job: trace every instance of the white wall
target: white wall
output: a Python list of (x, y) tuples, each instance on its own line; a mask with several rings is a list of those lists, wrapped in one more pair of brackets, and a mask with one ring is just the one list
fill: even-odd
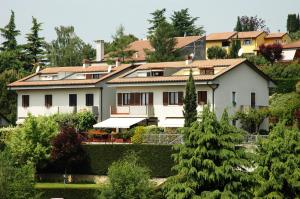
[[(17, 91), (18, 95), (18, 119), (22, 118), (27, 117), (28, 113), (30, 113), (36, 116), (41, 115), (48, 115), (58, 113), (58, 112), (63, 113), (69, 113), (73, 112), (74, 108), (69, 106), (69, 94), (77, 94), (77, 110), (80, 110), (81, 108), (85, 108), (86, 102), (86, 94), (94, 94), (94, 106), (98, 106), (98, 110), (100, 113), (100, 88), (85, 88), (83, 89), (59, 89), (37, 90), (23, 90)], [(22, 95), (29, 95), (29, 107), (25, 108), (22, 107)], [(52, 107), (49, 108), (45, 107), (45, 95), (52, 95)]]

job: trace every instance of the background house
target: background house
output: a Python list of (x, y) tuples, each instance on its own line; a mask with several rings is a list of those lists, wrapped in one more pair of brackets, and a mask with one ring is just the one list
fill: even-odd
[(264, 41), (265, 39), (264, 43), (265, 45), (274, 44), (274, 43), (279, 44), (283, 44), (281, 45), (287, 44), (291, 42), (291, 39), (289, 35), (287, 34), (289, 33), (283, 32), (276, 32), (274, 33), (270, 33), (265, 36)]
[[(216, 46), (221, 47), (226, 50), (227, 54), (229, 53), (230, 47), (232, 40), (232, 39), (236, 34), (236, 32), (223, 32), (219, 33), (212, 33), (208, 35), (207, 34), (206, 41), (206, 56), (207, 54), (208, 47), (209, 48)], [(207, 56), (206, 57), (207, 59)]]

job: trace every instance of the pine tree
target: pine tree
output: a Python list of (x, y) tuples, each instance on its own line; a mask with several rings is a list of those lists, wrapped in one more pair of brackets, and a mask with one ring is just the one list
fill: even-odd
[(170, 178), (166, 186), (166, 195), (168, 199), (201, 198), (251, 198), (251, 188), (254, 181), (252, 175), (245, 169), (250, 167), (249, 158), (243, 147), (238, 146), (243, 139), (243, 135), (240, 130), (229, 124), (228, 114), (225, 111), (220, 122), (218, 121), (214, 113), (209, 111), (207, 106), (203, 111), (201, 118), (201, 122), (195, 122), (190, 129), (184, 129), (184, 144), (175, 147), (176, 152), (173, 156), (175, 160), (176, 164), (173, 169), (177, 174)]
[(240, 32), (243, 31), (242, 26), (240, 19), (240, 18), (238, 15), (236, 27), (235, 26), (234, 31)]
[(256, 170), (256, 178), (258, 182), (257, 186), (255, 190), (255, 195), (259, 198), (285, 198), (287, 199), (300, 198), (300, 167), (299, 169), (300, 161), (300, 134), (299, 130), (286, 128), (286, 126), (282, 123), (280, 123), (272, 130), (267, 139), (264, 139), (259, 142), (257, 151), (258, 155), (258, 167)]
[(17, 42), (16, 37), (21, 34), (19, 30), (16, 30), (15, 20), (15, 16), (14, 11), (11, 11), (11, 16), (9, 22), (5, 27), (0, 29), (1, 35), (5, 40), (2, 44), (1, 50), (5, 51), (6, 50), (16, 50), (17, 46)]
[(151, 46), (156, 50), (152, 51), (146, 51), (147, 57), (147, 61), (150, 62), (154, 62), (171, 61), (176, 60), (177, 56), (177, 51), (175, 50), (176, 40), (174, 37), (174, 30), (171, 24), (167, 23), (168, 22), (164, 22), (160, 24), (149, 38)]
[(44, 37), (40, 37), (39, 34), (39, 33), (42, 29), (41, 28), (42, 23), (38, 23), (36, 18), (32, 17), (32, 25), (31, 32), (27, 34), (26, 39), (27, 37), (27, 44), (25, 45), (26, 55), (29, 62), (29, 64), (28, 62), (29, 68), (27, 69), (31, 69), (37, 64), (45, 65), (43, 63), (44, 59), (45, 51), (44, 47), (45, 45)]
[(183, 114), (185, 119), (185, 123), (184, 126), (186, 127), (190, 127), (194, 121), (195, 122), (197, 119), (197, 98), (195, 84), (192, 72), (192, 69), (190, 69), (190, 73), (189, 78), (186, 84), (186, 91), (184, 101), (184, 107)]
[(171, 17), (171, 21), (174, 28), (175, 34), (175, 36), (180, 37), (184, 36), (188, 36), (201, 35), (205, 33), (202, 26), (198, 27), (195, 24), (196, 20), (197, 22), (198, 17), (191, 17), (188, 11), (188, 8), (184, 9), (179, 10), (181, 11), (175, 11)]
[(152, 17), (153, 18), (148, 20), (148, 21), (151, 25), (152, 26), (148, 28), (148, 34), (149, 36), (153, 34), (156, 30), (160, 24), (168, 22), (167, 21), (165, 15), (166, 9), (164, 8), (160, 10), (159, 9), (155, 10), (152, 14), (151, 12)]

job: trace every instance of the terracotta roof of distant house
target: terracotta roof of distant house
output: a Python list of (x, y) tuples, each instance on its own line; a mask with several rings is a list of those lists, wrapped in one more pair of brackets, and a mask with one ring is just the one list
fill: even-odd
[(265, 36), (265, 39), (274, 38), (281, 38), (288, 33), (284, 32), (276, 32), (274, 33), (270, 33)]
[(75, 72), (79, 73), (92, 72), (103, 72), (105, 68), (106, 67), (106, 71), (107, 70), (107, 66), (90, 66), (83, 68), (82, 66), (68, 67), (51, 67), (44, 69), (37, 73), (32, 74), (26, 77), (12, 83), (7, 86), (12, 87), (18, 87), (39, 86), (47, 86), (68, 85), (92, 85), (102, 81), (124, 70), (132, 66), (132, 64), (123, 64), (119, 66), (114, 68), (113, 68), (111, 73), (104, 74), (103, 76), (98, 79), (72, 79), (50, 80), (45, 80), (25, 81), (37, 75), (44, 74), (54, 74), (60, 72)]
[[(146, 54), (144, 50), (147, 49), (151, 51), (155, 50), (152, 47), (149, 40), (138, 40), (129, 44), (129, 46), (126, 50), (130, 51), (128, 50), (136, 51), (136, 55), (135, 53), (130, 60), (139, 61), (145, 61), (146, 59)], [(175, 37), (177, 43), (175, 47), (177, 49), (183, 48), (184, 47), (192, 43), (197, 41), (202, 38), (204, 37), (202, 36), (188, 36), (184, 37)], [(105, 56), (108, 57), (107, 53)]]
[(300, 40), (295, 41), (284, 45), (283, 44), (283, 49), (295, 49), (293, 48), (297, 49), (300, 48)]
[(193, 61), (191, 64), (187, 65), (183, 62), (170, 62), (152, 63), (144, 64), (129, 72), (114, 79), (107, 82), (112, 84), (133, 83), (144, 83), (167, 82), (183, 82), (188, 79), (188, 75), (169, 76), (149, 77), (127, 77), (127, 75), (132, 73), (135, 71), (143, 69), (164, 68), (170, 68), (174, 67), (181, 68), (187, 68), (194, 67), (201, 68), (222, 67), (226, 67), (216, 74), (212, 75), (194, 75), (195, 82), (196, 81), (213, 80), (218, 77), (244, 62), (246, 62), (255, 70), (262, 75), (265, 79), (272, 80), (264, 74), (255, 66), (249, 62), (245, 59), (221, 59), (217, 60), (205, 60)]
[(262, 31), (249, 31), (247, 32), (238, 32), (238, 38), (241, 39), (251, 38), (255, 38), (264, 33), (266, 32)]
[(209, 41), (225, 40), (227, 40), (231, 38), (235, 35), (236, 35), (236, 32), (223, 32), (219, 33), (212, 33), (208, 35), (207, 34), (206, 40)]

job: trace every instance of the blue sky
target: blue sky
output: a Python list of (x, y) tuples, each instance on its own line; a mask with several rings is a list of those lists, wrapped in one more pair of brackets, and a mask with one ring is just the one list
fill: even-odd
[[(157, 9), (166, 8), (168, 17), (174, 12), (183, 8), (189, 8), (191, 15), (199, 17), (197, 25), (203, 25), (208, 34), (214, 32), (231, 31), (235, 25), (237, 16), (246, 15), (257, 15), (265, 20), (267, 25), (271, 31), (286, 31), (286, 18), (289, 13), (296, 13), (300, 12), (300, 0), (0, 0), (0, 27), (5, 26), (10, 18), (10, 10), (15, 10), (17, 28), (23, 33), (18, 39), (22, 44), (25, 40), (24, 37), (31, 27), (31, 16), (37, 17), (38, 21), (43, 22), (43, 30), (41, 34), (49, 41), (53, 40), (55, 37), (54, 27), (61, 25), (73, 25), (77, 34), (85, 41), (91, 43), (97, 39), (111, 40), (111, 36), (115, 33), (116, 28), (121, 24), (125, 27), (125, 31), (133, 34), (140, 38), (145, 38), (147, 31), (148, 23), (147, 19), (151, 18), (150, 13)], [(3, 38), (0, 38), (1, 43)]]

